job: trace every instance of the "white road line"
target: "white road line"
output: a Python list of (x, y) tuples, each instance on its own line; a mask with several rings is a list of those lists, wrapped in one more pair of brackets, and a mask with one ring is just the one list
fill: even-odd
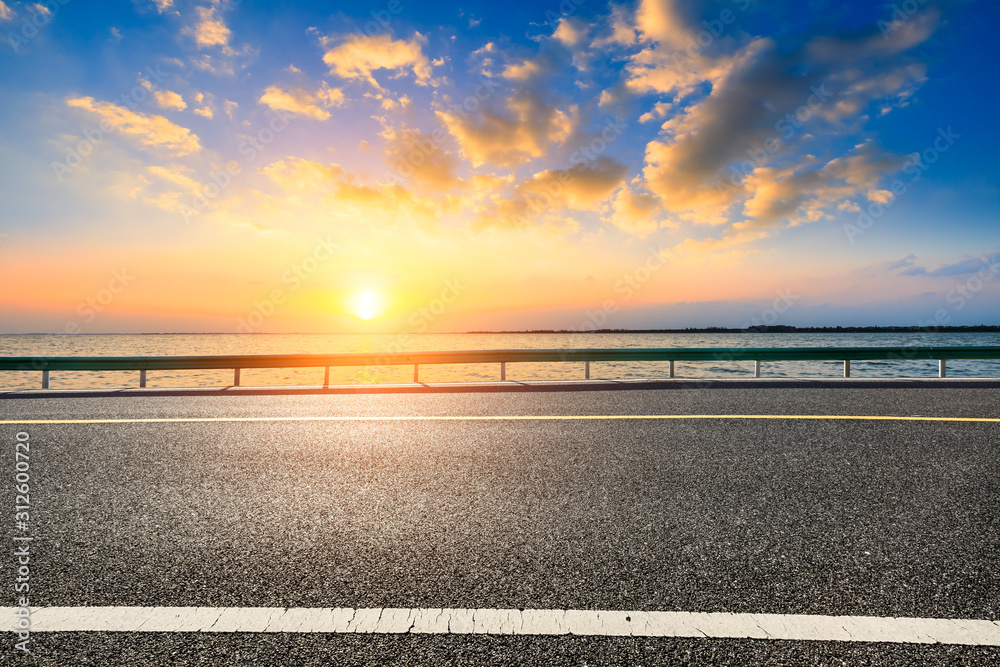
[[(741, 638), (852, 642), (931, 643), (1000, 646), (1000, 623), (986, 620), (686, 612), (511, 609), (302, 608), (118, 607), (55, 607), (33, 608), (30, 618), (31, 632), (329, 633), (358, 634), (481, 634)], [(13, 607), (3, 608), (0, 630), (13, 632), (18, 629)]]

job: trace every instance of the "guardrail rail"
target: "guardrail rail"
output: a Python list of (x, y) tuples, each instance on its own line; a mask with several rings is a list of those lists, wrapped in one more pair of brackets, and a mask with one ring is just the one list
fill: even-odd
[(147, 372), (159, 370), (188, 370), (233, 369), (233, 387), (240, 386), (240, 369), (263, 368), (325, 368), (324, 386), (329, 386), (329, 368), (355, 366), (410, 365), (414, 367), (413, 382), (419, 382), (419, 365), (477, 363), (500, 364), (500, 381), (506, 381), (506, 364), (529, 362), (575, 362), (584, 364), (584, 379), (590, 379), (590, 364), (599, 361), (669, 361), (669, 378), (675, 378), (675, 363), (681, 361), (722, 361), (753, 360), (755, 364), (754, 377), (760, 378), (764, 361), (843, 361), (845, 377), (851, 377), (851, 361), (891, 360), (938, 360), (940, 378), (946, 377), (946, 361), (1000, 359), (1000, 347), (961, 346), (957, 347), (825, 348), (805, 347), (779, 348), (696, 348), (492, 350), (451, 351), (441, 352), (253, 355), (146, 357), (0, 357), (0, 370), (42, 372), (42, 389), (49, 389), (51, 371), (139, 371), (139, 387), (147, 387)]

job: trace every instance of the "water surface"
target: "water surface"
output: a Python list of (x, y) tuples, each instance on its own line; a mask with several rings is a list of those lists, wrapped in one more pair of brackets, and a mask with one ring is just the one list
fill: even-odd
[[(248, 354), (282, 354), (503, 349), (632, 348), (702, 347), (734, 349), (753, 347), (890, 347), (902, 349), (914, 346), (1000, 346), (1000, 333), (912, 333), (834, 334), (666, 334), (294, 334), (250, 335), (223, 334), (167, 335), (0, 335), (0, 356), (154, 356)], [(101, 388), (138, 386), (138, 372), (51, 372), (51, 388)], [(852, 377), (936, 377), (938, 370), (936, 361), (874, 361), (852, 363)], [(323, 369), (243, 369), (240, 382), (244, 385), (322, 385)], [(232, 381), (232, 371), (151, 371), (148, 375), (148, 387), (229, 386)], [(412, 382), (412, 366), (400, 367), (331, 368), (331, 384)], [(469, 364), (461, 365), (421, 366), (419, 379), (426, 382), (499, 380), (499, 365)], [(666, 377), (669, 362), (596, 362), (591, 365), (592, 379), (630, 379)], [(711, 378), (753, 377), (753, 360), (676, 363), (676, 377)], [(507, 364), (508, 380), (566, 380), (583, 378), (583, 363)], [(763, 367), (764, 377), (841, 377), (842, 362), (766, 362)], [(949, 361), (949, 377), (1000, 377), (1000, 361)], [(0, 371), (0, 389), (40, 388), (40, 372)]]

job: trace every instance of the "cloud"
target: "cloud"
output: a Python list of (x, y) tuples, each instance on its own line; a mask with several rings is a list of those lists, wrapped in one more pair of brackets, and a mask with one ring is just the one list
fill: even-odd
[(826, 210), (854, 197), (864, 196), (870, 201), (886, 203), (886, 195), (891, 199), (892, 194), (874, 187), (886, 174), (896, 172), (904, 167), (907, 158), (886, 153), (870, 140), (854, 148), (848, 155), (836, 158), (820, 166), (815, 159), (806, 159), (803, 166), (794, 165), (786, 168), (760, 167), (746, 179), (745, 188), (753, 195), (745, 202), (744, 213), (749, 220), (734, 226), (738, 228), (775, 226), (786, 221), (792, 224), (817, 220), (828, 216)]
[(542, 67), (538, 61), (530, 60), (526, 60), (521, 62), (508, 65), (502, 73), (503, 77), (512, 80), (522, 82), (528, 81), (542, 72)]
[(773, 230), (745, 230), (727, 234), (720, 238), (688, 239), (673, 247), (671, 253), (681, 255), (692, 255), (699, 256), (724, 252), (739, 252), (738, 249), (746, 245), (768, 237), (773, 234)]
[(885, 268), (890, 271), (911, 266), (915, 263), (916, 255), (912, 253), (897, 261), (886, 263)]
[(228, 46), (231, 32), (215, 7), (195, 7), (197, 22), (193, 25), (182, 31), (193, 38), (199, 48), (215, 46)]
[(459, 162), (455, 156), (441, 147), (442, 141), (448, 137), (440, 128), (430, 135), (415, 128), (395, 128), (388, 126), (382, 135), (386, 140), (386, 160), (396, 175), (418, 181), (436, 192), (443, 192), (454, 189), (461, 181), (455, 174)]
[(201, 107), (193, 110), (194, 114), (204, 117), (211, 120), (214, 116), (213, 110), (209, 107)]
[(892, 195), (878, 185), (882, 179), (903, 167), (903, 157), (887, 154), (867, 140), (843, 156), (823, 159), (823, 141), (834, 135), (857, 133), (868, 119), (873, 106), (883, 113), (895, 106), (903, 106), (926, 78), (926, 68), (904, 52), (929, 37), (937, 21), (930, 13), (904, 33), (885, 40), (874, 26), (852, 35), (808, 38), (799, 49), (781, 50), (772, 38), (755, 38), (730, 54), (707, 55), (698, 49), (680, 53), (662, 47), (663, 42), (683, 47), (687, 23), (673, 2), (644, 0), (636, 14), (636, 26), (644, 39), (656, 42), (633, 55), (626, 66), (627, 86), (634, 92), (657, 92), (674, 97), (670, 102), (659, 102), (639, 119), (645, 123), (663, 116), (662, 135), (647, 144), (642, 183), (677, 220), (723, 224), (729, 220), (727, 212), (742, 201), (745, 219), (733, 229), (762, 228), (822, 219), (828, 207), (844, 207), (851, 198), (863, 197), (884, 204)]
[(218, 0), (212, 0), (212, 7), (194, 7), (198, 18), (193, 25), (183, 29), (182, 33), (192, 37), (199, 49), (213, 48), (214, 54), (204, 53), (189, 58), (190, 64), (197, 69), (215, 74), (233, 76), (238, 58), (244, 60), (240, 67), (245, 67), (248, 61), (259, 54), (259, 50), (245, 44), (237, 48), (230, 44), (231, 32), (221, 14), (218, 7), (230, 10), (233, 6)]
[(167, 90), (153, 90), (152, 95), (156, 103), (160, 108), (178, 110), (183, 110), (187, 108), (187, 104), (183, 100), (182, 96), (175, 92)]
[(314, 93), (309, 92), (302, 88), (291, 89), (286, 91), (277, 86), (269, 86), (258, 101), (274, 110), (280, 110), (307, 116), (319, 120), (328, 120), (331, 114), (324, 109), (342, 105), (345, 99), (341, 89), (324, 87)]
[(40, 14), (46, 17), (51, 17), (53, 14), (51, 10), (46, 6), (40, 3), (34, 3), (28, 6), (29, 11), (35, 14)]
[(319, 197), (325, 206), (334, 206), (338, 216), (351, 218), (359, 223), (383, 229), (390, 229), (415, 222), (426, 226), (440, 218), (443, 206), (433, 200), (421, 197), (409, 189), (397, 184), (359, 184), (337, 164), (327, 165), (299, 158), (287, 158), (275, 162), (262, 169), (263, 173), (285, 190), (296, 193), (299, 198)]
[(568, 47), (576, 47), (583, 43), (587, 36), (588, 32), (588, 27), (586, 23), (580, 19), (575, 17), (564, 17), (559, 20), (556, 29), (553, 33), (552, 38)]
[(14, 13), (10, 7), (2, 0), (0, 0), (0, 21), (5, 21), (10, 20), (14, 17)]
[(177, 155), (186, 155), (200, 151), (201, 147), (198, 137), (186, 128), (178, 126), (161, 116), (138, 113), (112, 103), (96, 101), (91, 97), (69, 98), (66, 103), (69, 107), (83, 110), (98, 118), (124, 136), (134, 141), (143, 147), (163, 149)]
[(291, 191), (302, 190), (315, 190), (336, 182), (343, 177), (344, 173), (340, 165), (333, 163), (327, 165), (299, 158), (292, 157), (276, 161), (268, 165), (261, 170), (264, 174), (283, 189)]
[(604, 218), (626, 233), (641, 238), (645, 238), (660, 228), (660, 217), (664, 214), (658, 198), (651, 194), (643, 192), (637, 192), (630, 187), (625, 187), (618, 191), (611, 205), (611, 214)]
[(182, 166), (176, 164), (169, 167), (154, 165), (147, 168), (150, 173), (158, 177), (181, 187), (184, 191), (191, 192), (200, 192), (203, 188), (202, 184), (183, 173), (190, 170)]
[(612, 47), (625, 47), (633, 45), (637, 42), (637, 37), (634, 19), (629, 13), (627, 7), (623, 5), (611, 5), (612, 12), (608, 20), (608, 33), (594, 40), (592, 44), (594, 48), (601, 49)]
[(535, 174), (518, 185), (517, 194), (523, 197), (546, 201), (557, 207), (566, 207), (576, 210), (590, 210), (605, 200), (611, 193), (622, 185), (627, 172), (626, 166), (608, 157), (600, 157), (590, 163), (582, 163), (568, 169), (549, 169)]
[[(945, 277), (954, 277), (970, 275), (986, 271), (991, 276), (996, 275), (1000, 266), (1000, 249), (996, 249), (990, 258), (990, 252), (980, 257), (975, 257), (965, 254), (960, 261), (949, 264), (944, 264), (934, 269), (928, 269), (924, 267), (914, 266), (901, 273), (906, 276)], [(900, 267), (910, 265), (900, 263)]]
[(173, 0), (153, 0), (155, 6), (159, 14), (161, 14), (168, 9), (173, 8)]
[(930, 8), (912, 16), (906, 21), (897, 25), (895, 29), (885, 34), (877, 27), (849, 36), (816, 36), (807, 44), (807, 54), (810, 60), (818, 62), (840, 63), (845, 66), (858, 65), (874, 59), (891, 57), (908, 50), (926, 41), (933, 33), (937, 27), (940, 19), (940, 13), (938, 9)]
[(475, 208), (478, 227), (511, 228), (543, 228), (561, 233), (576, 233), (580, 225), (574, 218), (567, 218), (562, 215), (565, 210), (584, 211), (597, 209), (613, 191), (622, 185), (627, 171), (626, 166), (610, 158), (602, 157), (587, 163), (582, 163), (567, 169), (550, 169), (539, 172), (517, 183), (508, 195), (500, 193), (512, 178), (507, 180), (488, 179), (476, 184), (475, 191), (489, 195), (484, 205)]
[(412, 73), (419, 85), (427, 85), (431, 83), (432, 67), (422, 49), (427, 39), (418, 32), (409, 40), (394, 40), (387, 34), (371, 36), (356, 34), (349, 35), (335, 47), (326, 50), (323, 59), (332, 73), (349, 80), (358, 79), (366, 81), (378, 89), (382, 88), (372, 74), (377, 70), (389, 70), (398, 76), (408, 72)]
[(489, 163), (501, 166), (514, 166), (544, 155), (552, 145), (562, 143), (571, 135), (578, 123), (577, 110), (573, 106), (567, 113), (545, 103), (538, 94), (531, 91), (519, 91), (507, 99), (505, 113), (484, 108), (478, 115), (464, 113), (458, 109), (438, 109), (437, 115), (451, 134), (458, 142), (463, 155), (476, 166)]
[(677, 4), (674, 0), (640, 0), (635, 16), (635, 25), (644, 40), (659, 42), (675, 50), (687, 47), (692, 36), (686, 21), (680, 14)]
[(235, 72), (233, 63), (230, 59), (224, 58), (215, 58), (208, 54), (201, 54), (200, 56), (190, 58), (189, 61), (196, 69), (209, 72), (216, 75), (225, 75), (232, 76)]
[(658, 119), (664, 118), (672, 108), (672, 104), (665, 102), (659, 102), (654, 105), (652, 110), (641, 115), (639, 119), (641, 123), (646, 123)]

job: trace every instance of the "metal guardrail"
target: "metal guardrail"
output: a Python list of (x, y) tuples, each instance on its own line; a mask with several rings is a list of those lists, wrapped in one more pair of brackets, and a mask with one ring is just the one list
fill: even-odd
[(506, 381), (506, 364), (528, 362), (584, 362), (584, 379), (590, 379), (590, 363), (600, 361), (670, 361), (669, 378), (675, 378), (675, 361), (722, 361), (755, 360), (755, 377), (761, 377), (763, 361), (844, 361), (844, 377), (850, 377), (852, 360), (939, 360), (939, 377), (946, 377), (946, 360), (1000, 359), (1000, 347), (965, 346), (957, 347), (830, 348), (689, 348), (526, 350), (483, 350), (439, 352), (272, 355), (177, 356), (171, 357), (0, 357), (0, 370), (42, 372), (42, 388), (49, 389), (50, 371), (140, 371), (140, 387), (146, 387), (147, 372), (153, 370), (187, 370), (230, 369), (234, 371), (233, 386), (240, 386), (240, 370), (252, 368), (326, 368), (324, 386), (328, 386), (330, 367), (397, 365), (414, 365), (414, 382), (419, 382), (419, 366), (429, 364), (500, 363), (500, 381)]

